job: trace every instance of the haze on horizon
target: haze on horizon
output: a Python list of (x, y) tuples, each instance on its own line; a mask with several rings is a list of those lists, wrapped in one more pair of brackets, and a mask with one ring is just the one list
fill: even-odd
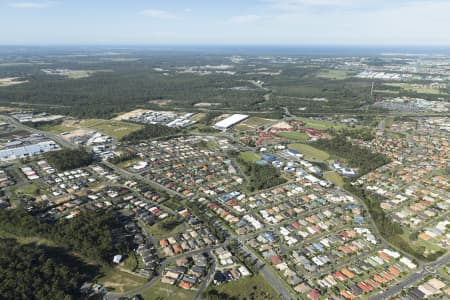
[(450, 45), (448, 30), (450, 26), (448, 15), (450, 8), (450, 1), (440, 0), (231, 0), (225, 1), (195, 0), (148, 1), (138, 0), (122, 1), (114, 0), (110, 1), (102, 0), (94, 1), (80, 0), (76, 1), (62, 0), (49, 1), (43, 0), (0, 0), (0, 45), (111, 44), (135, 44), (148, 45), (171, 44), (182, 45), (205, 44), (286, 45), (402, 45), (441, 46)]

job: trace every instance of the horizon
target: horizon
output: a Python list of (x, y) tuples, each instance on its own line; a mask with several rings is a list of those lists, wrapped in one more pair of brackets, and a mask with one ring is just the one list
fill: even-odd
[(446, 12), (450, 10), (450, 2), (441, 0), (407, 0), (383, 1), (367, 0), (362, 1), (350, 0), (251, 0), (219, 2), (203, 1), (151, 1), (135, 0), (124, 3), (117, 1), (89, 1), (0, 0), (0, 25), (8, 30), (0, 31), (0, 45), (188, 45), (247, 45), (251, 46), (266, 45), (303, 46), (307, 45), (378, 46), (411, 46), (422, 45), (442, 47), (450, 45), (450, 41), (446, 32), (450, 25)]

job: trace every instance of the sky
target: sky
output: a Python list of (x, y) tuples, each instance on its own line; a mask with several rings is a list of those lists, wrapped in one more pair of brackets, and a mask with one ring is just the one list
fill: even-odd
[(450, 0), (157, 0), (49, 0), (0, 0), (0, 45), (64, 45), (69, 44), (118, 45), (125, 44), (148, 45), (390, 45), (443, 46), (450, 45)]

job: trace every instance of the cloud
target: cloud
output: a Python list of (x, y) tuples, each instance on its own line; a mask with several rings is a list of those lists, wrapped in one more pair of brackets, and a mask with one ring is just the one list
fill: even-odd
[(50, 1), (46, 2), (12, 2), (8, 4), (11, 7), (15, 8), (30, 9), (34, 9), (45, 8), (50, 7), (56, 4), (56, 2)]
[(259, 20), (263, 18), (262, 16), (250, 14), (251, 15), (245, 15), (235, 16), (231, 17), (228, 21), (230, 23), (242, 24), (243, 23), (251, 23)]
[(177, 19), (178, 17), (177, 15), (167, 11), (155, 9), (147, 9), (142, 11), (141, 10), (140, 14), (146, 16), (154, 18), (163, 19)]
[(286, 11), (298, 10), (300, 9), (316, 7), (346, 7), (363, 2), (363, 0), (358, 1), (352, 0), (267, 0), (267, 1), (271, 7)]

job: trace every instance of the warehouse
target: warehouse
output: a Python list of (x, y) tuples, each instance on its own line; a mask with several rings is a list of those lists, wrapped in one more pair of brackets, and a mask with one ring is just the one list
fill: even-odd
[(28, 157), (38, 154), (56, 150), (60, 150), (59, 145), (52, 141), (46, 141), (38, 143), (19, 147), (0, 150), (0, 160), (12, 160), (21, 158)]
[(238, 114), (233, 114), (233, 115), (220, 121), (213, 126), (216, 129), (221, 130), (225, 130), (242, 121), (248, 118), (249, 117), (248, 115)]

